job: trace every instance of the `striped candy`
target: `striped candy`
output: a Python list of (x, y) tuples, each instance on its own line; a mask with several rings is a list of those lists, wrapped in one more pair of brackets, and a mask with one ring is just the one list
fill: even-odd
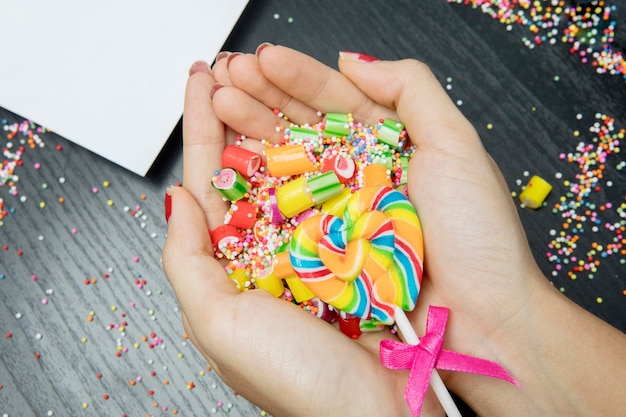
[(421, 227), (414, 208), (402, 193), (385, 186), (367, 186), (355, 192), (348, 202), (342, 218), (326, 214), (319, 214), (308, 218), (297, 227), (290, 242), (290, 260), (295, 271), (302, 282), (321, 299), (338, 309), (378, 324), (392, 325), (394, 321), (394, 305), (410, 312), (414, 307), (419, 293), (423, 267), (423, 244)]

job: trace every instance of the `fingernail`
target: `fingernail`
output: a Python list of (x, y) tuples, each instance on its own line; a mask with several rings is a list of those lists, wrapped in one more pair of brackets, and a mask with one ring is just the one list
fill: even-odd
[(166, 223), (169, 223), (169, 219), (171, 215), (172, 205), (171, 199), (171, 195), (170, 195), (167, 190), (165, 194), (164, 205), (165, 217)]
[(339, 54), (340, 58), (343, 59), (354, 61), (365, 62), (376, 62), (381, 60), (372, 56), (356, 52), (344, 51), (340, 51)]
[(212, 87), (209, 94), (210, 95), (210, 99), (213, 99), (214, 94), (221, 88), (225, 86), (224, 85), (220, 83), (214, 83)]
[(215, 60), (211, 68), (214, 68), (218, 61), (220, 61), (228, 57), (231, 53), (232, 52), (226, 51), (223, 51), (219, 52), (215, 59)]
[(204, 61), (200, 60), (195, 62), (191, 65), (191, 66), (189, 70), (189, 76), (190, 76), (198, 72), (210, 73), (210, 69), (208, 63)]
[(224, 58), (228, 57), (231, 53), (228, 51), (222, 51), (218, 53), (215, 60), (216, 62)]
[(261, 43), (257, 48), (255, 52), (255, 54), (257, 57), (261, 55), (262, 50), (269, 46), (273, 46), (273, 44), (268, 42), (263, 42), (265, 43)]
[(233, 59), (242, 54), (239, 52), (234, 52), (229, 55), (226, 62), (226, 67), (228, 68), (230, 64)]

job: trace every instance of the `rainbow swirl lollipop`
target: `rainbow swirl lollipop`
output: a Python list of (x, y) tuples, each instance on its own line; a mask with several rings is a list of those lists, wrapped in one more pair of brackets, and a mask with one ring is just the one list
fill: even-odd
[(392, 325), (395, 320), (394, 310), (396, 306), (408, 312), (413, 309), (419, 293), (423, 269), (423, 243), (421, 226), (414, 208), (402, 193), (386, 186), (367, 186), (355, 192), (349, 199), (342, 218), (325, 214), (319, 214), (308, 218), (297, 227), (290, 242), (290, 260), (294, 270), (302, 282), (321, 299), (338, 309), (378, 324)]

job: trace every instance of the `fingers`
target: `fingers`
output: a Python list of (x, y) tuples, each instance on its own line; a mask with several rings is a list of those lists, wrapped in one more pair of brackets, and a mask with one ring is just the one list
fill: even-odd
[(217, 56), (215, 62), (211, 68), (211, 72), (216, 82), (225, 85), (232, 85), (228, 72), (227, 64), (229, 59), (232, 55), (236, 55), (241, 53), (234, 53), (226, 51), (221, 51)]
[(166, 191), (171, 197), (171, 213), (168, 225), (168, 234), (163, 251), (162, 260), (165, 272), (172, 285), (186, 317), (193, 317), (195, 321), (204, 322), (203, 318), (211, 317), (211, 312), (221, 303), (227, 302), (228, 297), (236, 295), (238, 291), (225, 274), (223, 267), (213, 257), (211, 240), (207, 231), (208, 226), (203, 210), (188, 190), (181, 187), (171, 187)]
[[(314, 123), (320, 119), (315, 110), (286, 94), (267, 79), (261, 72), (258, 61), (255, 55), (237, 53), (221, 52), (213, 68), (213, 73), (217, 82), (227, 87), (237, 87), (222, 89), (213, 98), (214, 108), (219, 118), (233, 130), (248, 137), (258, 139), (265, 139), (273, 143), (278, 143), (283, 137), (283, 131), (291, 122), (298, 123)], [(276, 116), (273, 109), (278, 109), (289, 116), (289, 121)]]
[(213, 110), (210, 98), (211, 90), (214, 84), (214, 80), (207, 65), (196, 64), (192, 67), (187, 85), (185, 97), (183, 123), (183, 184), (197, 200), (206, 214), (209, 225), (212, 229), (222, 223), (227, 208), (219, 193), (211, 185), (211, 179), (215, 171), (221, 169), (221, 155), (225, 145), (225, 129), (223, 124), (216, 116)]
[[(228, 61), (228, 71), (230, 79), (233, 85), (241, 89), (264, 104), (271, 109), (280, 109), (284, 114), (288, 116), (290, 121), (299, 124), (318, 122), (320, 118), (317, 114), (317, 110), (299, 101), (279, 88), (265, 77), (262, 72), (256, 55), (242, 54)], [(258, 51), (260, 51), (269, 45), (264, 44), (259, 47)]]
[(460, 141), (478, 145), (481, 143), (473, 128), (451, 100), (426, 65), (414, 60), (366, 62), (351, 59), (351, 54), (341, 54), (339, 61), (340, 71), (364, 93), (383, 106), (396, 109), (399, 118), (405, 125), (413, 142), (419, 147), (449, 148), (451, 144), (458, 145)]
[(390, 108), (380, 105), (370, 98), (342, 74), (314, 59), (297, 51), (281, 46), (265, 46), (258, 54), (259, 64), (264, 75), (276, 86), (292, 97), (314, 109), (319, 110), (325, 113), (332, 112), (352, 113), (355, 119), (363, 122), (374, 123), (380, 118), (391, 117), (398, 118)]
[(225, 86), (215, 92), (213, 99), (215, 114), (221, 121), (237, 132), (252, 138), (259, 139), (264, 139), (277, 144), (283, 137), (283, 129), (277, 116), (264, 104), (253, 98), (240, 89), (235, 87)]

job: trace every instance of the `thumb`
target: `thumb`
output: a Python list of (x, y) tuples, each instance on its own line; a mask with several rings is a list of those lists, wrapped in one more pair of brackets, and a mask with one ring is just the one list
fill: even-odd
[(208, 229), (205, 213), (195, 199), (184, 187), (169, 187), (166, 193), (171, 201), (171, 213), (168, 224), (168, 235), (162, 253), (162, 261), (165, 272), (172, 286), (183, 309), (190, 320), (201, 315), (210, 314), (207, 310), (218, 306), (225, 298), (238, 292), (236, 288), (228, 278), (222, 266), (213, 256), (212, 245)]
[(415, 145), (421, 148), (433, 147), (439, 149), (458, 146), (460, 141), (468, 141), (473, 145), (479, 145), (480, 141), (472, 126), (456, 107), (428, 67), (421, 62), (411, 59), (396, 61), (380, 61), (366, 62), (358, 59), (358, 54), (341, 52), (339, 62), (340, 72), (353, 82), (358, 88), (373, 100), (384, 106), (397, 111), (400, 120), (404, 123), (411, 138)]

